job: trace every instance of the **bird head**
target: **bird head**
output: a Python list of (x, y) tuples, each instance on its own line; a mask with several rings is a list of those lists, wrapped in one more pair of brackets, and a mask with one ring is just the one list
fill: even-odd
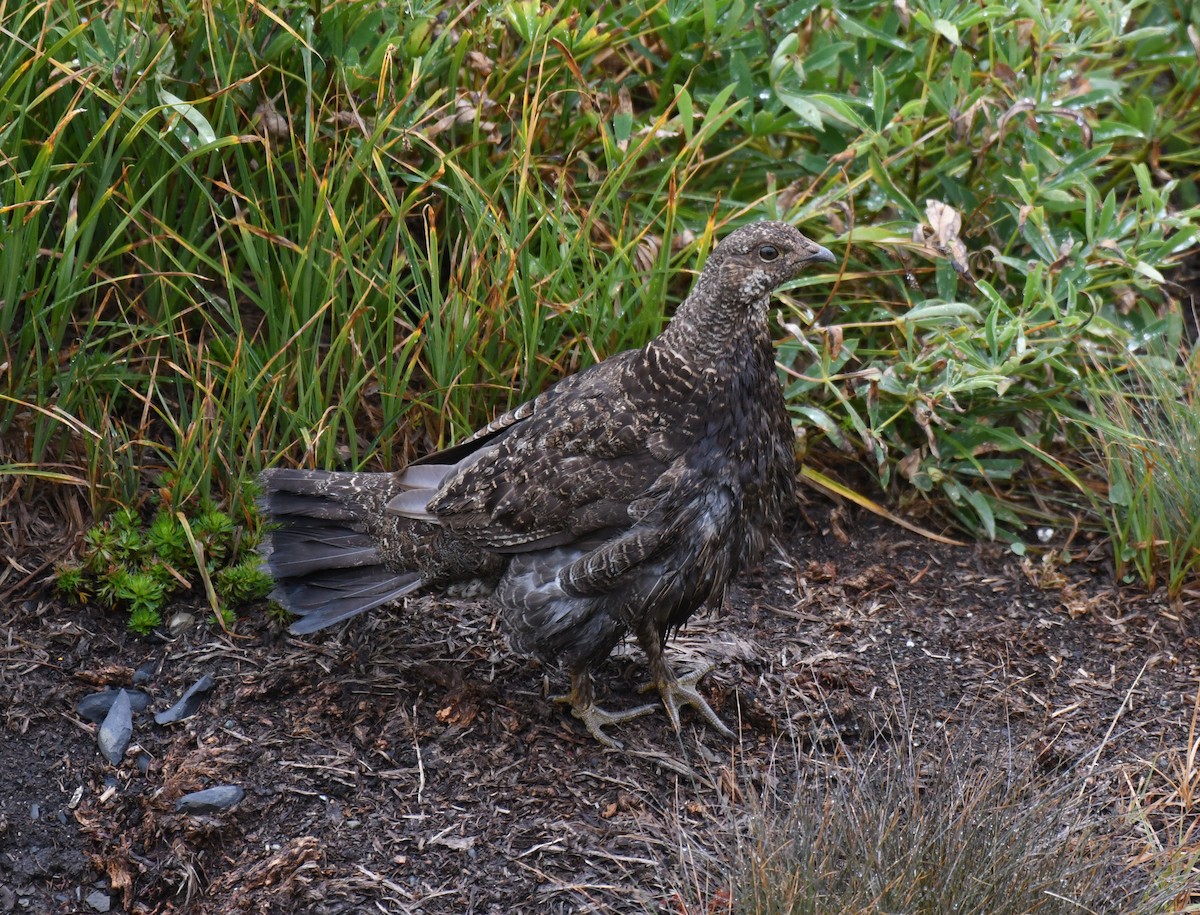
[(819, 262), (833, 263), (837, 260), (829, 250), (807, 238), (791, 225), (775, 221), (761, 221), (736, 230), (720, 242), (707, 261), (702, 277), (714, 280), (718, 295), (746, 305), (756, 301), (787, 281), (796, 277), (807, 265)]

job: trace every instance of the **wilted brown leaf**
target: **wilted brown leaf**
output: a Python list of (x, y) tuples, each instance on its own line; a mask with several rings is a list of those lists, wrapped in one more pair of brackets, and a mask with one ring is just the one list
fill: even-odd
[(469, 67), (484, 76), (490, 75), (494, 71), (495, 65), (493, 61), (481, 52), (472, 50), (467, 53), (466, 58), (466, 62)]
[(926, 216), (932, 232), (932, 244), (940, 252), (949, 256), (954, 267), (960, 273), (968, 273), (967, 250), (959, 235), (962, 224), (961, 214), (953, 207), (940, 201), (929, 198), (926, 202)]

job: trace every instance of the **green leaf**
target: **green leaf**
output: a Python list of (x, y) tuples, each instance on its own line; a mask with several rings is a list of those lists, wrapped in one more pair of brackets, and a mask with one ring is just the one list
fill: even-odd
[(963, 493), (966, 500), (974, 510), (982, 525), (985, 533), (989, 540), (994, 540), (996, 536), (996, 527), (994, 514), (988, 499), (983, 494), (976, 490), (964, 488)]
[[(863, 119), (851, 106), (851, 101), (841, 97), (822, 93), (815, 93), (808, 96), (808, 100), (820, 110), (824, 116), (830, 119), (847, 125), (865, 133), (869, 131), (869, 127)], [(853, 100), (853, 104), (866, 105), (863, 101)]]
[(691, 96), (686, 87), (677, 84), (675, 87), (676, 91), (676, 97), (675, 102), (681, 126), (686, 142), (690, 145), (693, 139), (694, 123), (694, 114)]
[(896, 186), (888, 169), (885, 168), (877, 153), (873, 150), (869, 155), (869, 163), (871, 176), (893, 202), (900, 205), (907, 216), (916, 221), (923, 220), (923, 214), (905, 194)]
[(958, 29), (955, 25), (944, 19), (939, 19), (933, 20), (933, 28), (953, 45), (958, 48), (960, 41)]
[(875, 117), (876, 131), (882, 134), (887, 118), (887, 84), (881, 69), (873, 66), (873, 90), (871, 102)]
[(852, 15), (835, 8), (834, 12), (841, 27), (846, 33), (856, 37), (877, 41), (892, 49), (903, 53), (906, 57), (911, 58), (912, 54), (912, 48), (908, 43), (896, 37), (870, 25), (865, 19), (856, 14)]
[(696, 138), (697, 143), (703, 142), (718, 132), (731, 118), (748, 104), (747, 99), (737, 99), (729, 103), (735, 87), (730, 83), (724, 87), (713, 99), (708, 106)]
[(615, 142), (619, 148), (624, 149), (628, 143), (629, 139), (632, 134), (634, 119), (632, 111), (617, 111), (613, 117), (613, 134)]
[(741, 50), (735, 50), (730, 57), (730, 71), (737, 88), (737, 93), (740, 98), (750, 100), (755, 97), (755, 81), (746, 55)]
[[(775, 83), (785, 72), (800, 64), (796, 55), (799, 48), (799, 36), (792, 31), (780, 41), (773, 53), (768, 72), (771, 82)], [(802, 71), (797, 73), (799, 79), (803, 79)]]
[(1127, 508), (1130, 504), (1130, 490), (1124, 479), (1114, 478), (1110, 480), (1108, 490), (1108, 500), (1113, 505)]
[(819, 108), (800, 93), (795, 93), (776, 85), (774, 89), (776, 96), (789, 108), (799, 116), (801, 120), (818, 131), (824, 131), (824, 122)]
[(964, 302), (930, 302), (910, 309), (900, 316), (900, 320), (913, 324), (935, 324), (944, 322), (947, 318), (970, 318), (973, 323), (980, 323), (984, 318), (975, 307)]
[(1134, 261), (1133, 267), (1136, 272), (1160, 284), (1165, 284), (1167, 279), (1155, 268), (1141, 260)]
[(194, 106), (160, 87), (158, 94), (165, 108), (173, 109), (183, 117), (193, 129), (201, 146), (217, 142), (216, 134), (208, 120)]
[(825, 411), (817, 407), (805, 404), (798, 404), (793, 407), (794, 411), (802, 415), (813, 425), (820, 429), (836, 447), (843, 450), (847, 449), (849, 445), (837, 422)]

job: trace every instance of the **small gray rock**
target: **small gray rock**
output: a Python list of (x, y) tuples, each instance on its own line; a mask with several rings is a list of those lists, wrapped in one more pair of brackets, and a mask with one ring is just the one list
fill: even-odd
[(149, 684), (157, 672), (158, 667), (158, 663), (155, 659), (151, 659), (140, 665), (135, 671), (132, 678), (133, 685), (137, 686)]
[(97, 912), (105, 913), (110, 911), (111, 907), (111, 899), (108, 894), (97, 890), (89, 894), (85, 899), (88, 905)]
[(119, 764), (131, 739), (133, 729), (131, 703), (127, 692), (122, 688), (114, 701), (97, 734), (97, 743), (102, 754), (109, 762), (115, 765)]
[(191, 813), (213, 813), (232, 807), (244, 797), (245, 791), (240, 787), (233, 785), (222, 785), (187, 794), (179, 798), (176, 803), (175, 811), (185, 811)]
[(175, 722), (191, 716), (197, 711), (202, 700), (202, 695), (213, 687), (215, 680), (206, 673), (202, 678), (186, 690), (177, 702), (169, 710), (155, 714), (155, 722), (161, 725)]
[(173, 637), (177, 637), (195, 624), (196, 620), (195, 615), (185, 611), (180, 611), (173, 615), (167, 624), (168, 631)]
[[(97, 724), (102, 723), (107, 715), (120, 690), (114, 689), (107, 689), (87, 696), (76, 705), (76, 712), (82, 718)], [(146, 709), (151, 704), (151, 697), (145, 692), (138, 690), (125, 690), (130, 702), (132, 712), (137, 713)]]

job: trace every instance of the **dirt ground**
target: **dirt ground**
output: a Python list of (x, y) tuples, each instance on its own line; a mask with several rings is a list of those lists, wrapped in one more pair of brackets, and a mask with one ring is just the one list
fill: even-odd
[[(1077, 561), (1055, 570), (994, 547), (939, 545), (861, 513), (837, 514), (815, 495), (806, 516), (794, 518), (782, 548), (732, 590), (724, 611), (698, 616), (672, 645), (677, 666), (715, 662), (704, 686), (714, 706), (740, 733), (728, 742), (689, 714), (678, 737), (661, 714), (622, 727), (625, 753), (603, 748), (550, 697), (565, 679), (509, 651), (487, 605), (425, 597), (310, 638), (287, 637), (263, 612), (246, 613), (229, 635), (202, 621), (176, 637), (132, 637), (114, 614), (61, 604), (47, 583), (10, 595), (0, 603), (0, 912), (319, 913), (702, 912), (706, 880), (720, 886), (720, 838), (742, 793), (797, 758), (811, 768), (901, 734), (915, 745), (1003, 761), (1023, 752), (1048, 772), (1094, 763), (1094, 787), (1119, 809), (1128, 790), (1146, 777), (1148, 761), (1186, 748), (1200, 681), (1200, 596), (1174, 607), (1135, 588), (1116, 587), (1102, 559), (1073, 543)], [(127, 686), (141, 667), (154, 704), (136, 717), (133, 744), (120, 766), (109, 765), (96, 750), (95, 727), (74, 712), (79, 699), (105, 686)], [(633, 647), (611, 658), (598, 677), (603, 702), (617, 708), (637, 703), (642, 660)], [(244, 787), (246, 795), (233, 809), (211, 814), (175, 813), (177, 797), (222, 783)], [(160, 727), (151, 718), (205, 673), (217, 681), (195, 717)], [(31, 554), (0, 568), (0, 595), (46, 558)]]

